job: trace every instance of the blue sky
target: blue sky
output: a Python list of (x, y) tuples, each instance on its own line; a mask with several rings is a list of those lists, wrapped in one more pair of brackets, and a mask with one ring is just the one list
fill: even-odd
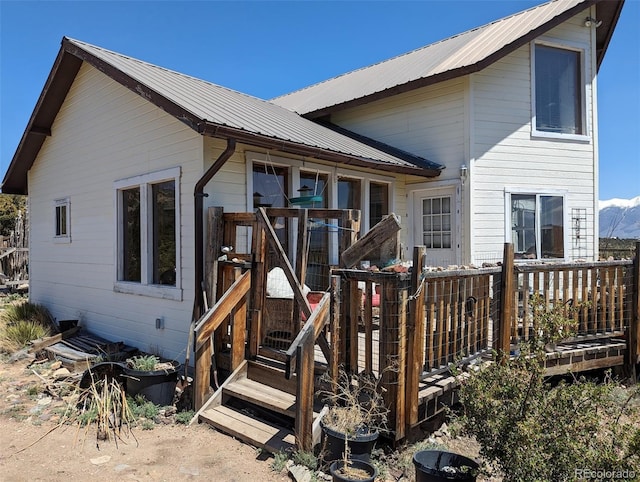
[[(394, 56), (539, 4), (542, 0), (340, 1), (183, 1), (0, 1), (0, 171), (3, 176), (11, 160), (65, 35), (250, 94), (267, 99)], [(640, 195), (640, 0), (627, 0), (598, 77), (600, 139), (600, 199), (629, 198)]]

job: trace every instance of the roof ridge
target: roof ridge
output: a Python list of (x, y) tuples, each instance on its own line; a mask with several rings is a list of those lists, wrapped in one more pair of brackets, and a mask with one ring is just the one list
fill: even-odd
[(271, 101), (283, 98), (296, 93), (304, 91), (311, 88), (357, 72), (363, 71), (374, 67), (415, 53), (440, 44), (445, 42), (482, 29), (495, 24), (517, 16), (522, 15), (536, 9), (544, 7), (549, 4), (558, 2), (561, 0), (551, 0), (534, 6), (484, 24), (450, 36), (394, 56), (365, 66), (360, 67), (338, 75), (306, 86), (284, 94), (268, 99)]
[[(282, 108), (284, 108), (273, 103), (268, 100), (219, 84), (172, 69), (146, 61), (96, 45), (76, 39), (64, 36), (66, 37), (63, 38), (81, 48), (88, 47), (110, 54), (147, 66), (157, 69), (189, 79), (231, 92), (256, 100), (263, 102)], [(103, 62), (106, 59), (102, 58)]]

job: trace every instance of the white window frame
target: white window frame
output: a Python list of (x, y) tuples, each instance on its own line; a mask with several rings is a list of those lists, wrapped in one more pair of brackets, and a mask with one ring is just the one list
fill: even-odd
[[(554, 39), (548, 39), (540, 38), (530, 43), (531, 100), (531, 136), (541, 138), (571, 140), (585, 142), (591, 141), (591, 128), (587, 112), (586, 53), (588, 45), (580, 43)], [(536, 106), (536, 79), (535, 64), (536, 46), (540, 45), (565, 50), (577, 52), (580, 54), (580, 66), (579, 70), (580, 74), (581, 112), (581, 123), (583, 134), (572, 134), (543, 131), (537, 129)]]
[[(570, 257), (569, 252), (571, 247), (570, 242), (571, 231), (570, 220), (570, 216), (568, 213), (568, 203), (567, 199), (568, 195), (566, 190), (554, 190), (538, 191), (530, 189), (514, 188), (509, 188), (505, 190), (505, 239), (507, 243), (513, 243), (512, 229), (511, 195), (516, 194), (530, 195), (536, 197), (535, 215), (536, 223), (536, 258), (522, 259), (515, 259), (515, 262), (555, 262), (567, 261)], [(539, 199), (544, 196), (562, 197), (563, 207), (563, 251), (564, 257), (560, 258), (544, 258), (540, 257), (542, 246), (542, 231), (539, 224), (540, 216), (540, 203)]]
[[(180, 203), (180, 178), (181, 172), (180, 167), (176, 167), (119, 180), (114, 182), (114, 189), (116, 220), (116, 258), (115, 263), (116, 269), (114, 287), (114, 292), (147, 296), (180, 301), (182, 300), (181, 275), (181, 226)], [(170, 286), (153, 284), (152, 260), (153, 252), (152, 242), (153, 238), (152, 211), (152, 185), (167, 181), (174, 181), (175, 185), (176, 245), (176, 286)], [(122, 205), (122, 190), (136, 188), (140, 188), (141, 233), (141, 282), (123, 281), (123, 267), (124, 251), (122, 231), (123, 226)]]
[[(282, 186), (285, 191), (288, 187), (294, 193), (300, 186), (300, 171), (311, 173), (319, 172), (328, 176), (326, 192), (322, 194), (327, 196), (329, 209), (337, 209), (337, 184), (339, 176), (361, 181), (361, 233), (365, 233), (370, 229), (369, 220), (370, 183), (388, 184), (389, 194), (389, 213), (395, 213), (395, 205), (396, 191), (394, 177), (342, 168), (269, 154), (247, 151), (245, 155), (247, 192), (246, 190), (246, 206), (253, 207), (253, 163), (258, 163), (289, 168), (289, 186)], [(329, 256), (330, 264), (339, 264), (339, 254), (337, 250), (337, 234), (332, 232), (332, 238), (329, 245)], [(290, 236), (294, 236), (297, 231), (296, 224), (292, 224), (290, 231)], [(294, 260), (295, 256), (296, 243), (290, 237)]]
[[(59, 244), (66, 244), (71, 243), (71, 239), (70, 204), (70, 197), (65, 197), (54, 200), (54, 243)], [(65, 230), (65, 234), (58, 234), (58, 218), (57, 214), (58, 208), (64, 209), (66, 215)]]

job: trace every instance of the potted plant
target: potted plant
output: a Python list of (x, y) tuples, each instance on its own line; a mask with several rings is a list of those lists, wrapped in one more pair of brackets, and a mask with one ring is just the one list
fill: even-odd
[(320, 423), (323, 432), (322, 451), (324, 460), (332, 465), (330, 469), (335, 480), (374, 480), (376, 471), (369, 462), (371, 452), (381, 432), (386, 431), (386, 427), (388, 410), (385, 405), (379, 386), (379, 379), (371, 375), (364, 374), (358, 375), (350, 374), (341, 369), (336, 382), (325, 377), (332, 388), (321, 392), (323, 400), (328, 403), (328, 408)]
[(163, 361), (158, 357), (154, 355), (139, 355), (127, 360), (124, 370), (124, 376), (126, 380), (126, 393), (132, 396), (142, 395), (148, 400), (158, 405), (164, 406), (173, 404), (178, 375), (179, 364), (174, 361)]

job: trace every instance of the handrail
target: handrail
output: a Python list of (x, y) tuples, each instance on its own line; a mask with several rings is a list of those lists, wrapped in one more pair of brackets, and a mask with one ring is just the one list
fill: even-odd
[(209, 338), (236, 306), (246, 295), (249, 291), (251, 286), (251, 271), (246, 271), (224, 294), (216, 304), (207, 311), (198, 321), (194, 330), (196, 335), (196, 350), (198, 350)]
[(318, 305), (307, 320), (302, 328), (285, 353), (286, 357), (285, 374), (286, 379), (290, 379), (292, 372), (292, 366), (296, 358), (298, 348), (305, 346), (310, 336), (314, 343), (320, 334), (327, 321), (329, 313), (330, 301), (330, 293), (326, 292), (321, 299)]

